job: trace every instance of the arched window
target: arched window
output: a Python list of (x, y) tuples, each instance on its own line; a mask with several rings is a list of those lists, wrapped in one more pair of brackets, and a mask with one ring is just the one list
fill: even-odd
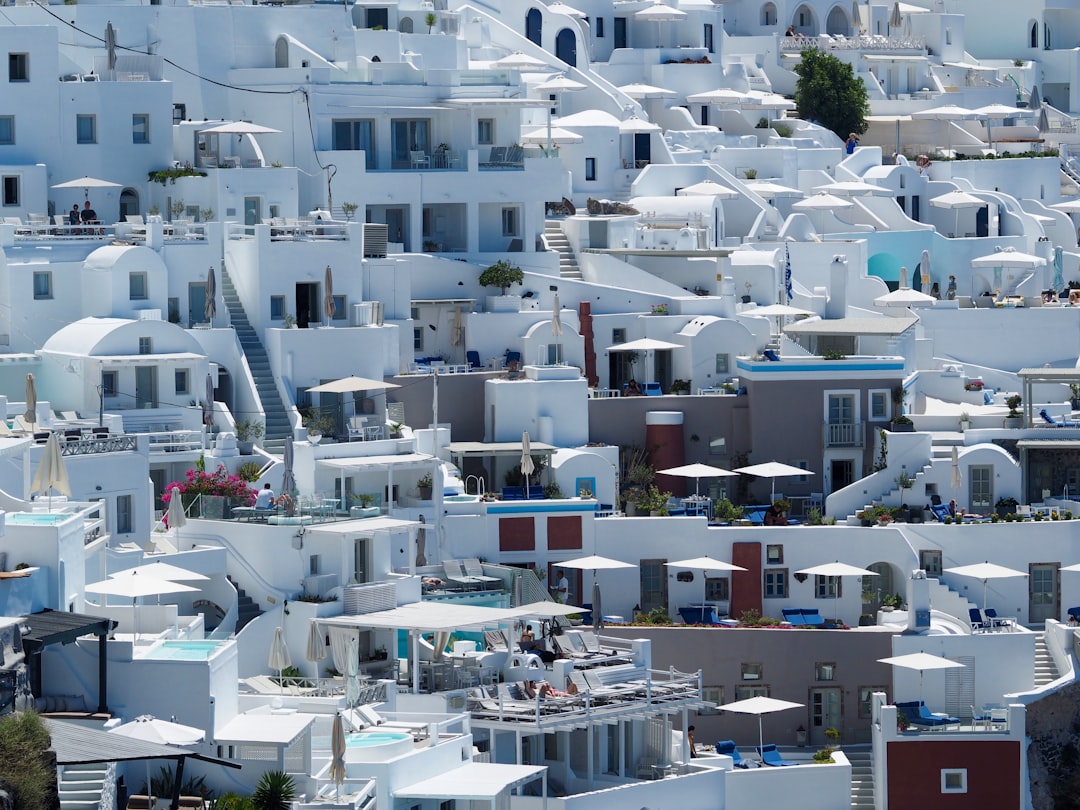
[(576, 34), (569, 28), (560, 30), (556, 37), (556, 57), (572, 67), (576, 67)]
[(1034, 48), (1038, 47), (1038, 22), (1032, 22), (1030, 26), (1029, 47)]
[(131, 215), (135, 215), (140, 213), (139, 198), (138, 192), (132, 188), (124, 188), (120, 195), (119, 205), (121, 218)]
[(777, 23), (777, 10), (776, 5), (770, 2), (763, 5), (761, 9), (760, 22), (761, 26), (775, 26)]
[(540, 11), (535, 8), (531, 8), (526, 16), (526, 22), (525, 31), (527, 39), (537, 45), (541, 47), (542, 29), (542, 16)]
[(399, 24), (399, 28), (402, 33), (414, 33), (414, 23), (412, 18), (407, 16), (400, 19)]
[(1052, 48), (1051, 39), (1051, 30), (1048, 25), (1044, 23), (1044, 35), (1043, 50), (1049, 50)]

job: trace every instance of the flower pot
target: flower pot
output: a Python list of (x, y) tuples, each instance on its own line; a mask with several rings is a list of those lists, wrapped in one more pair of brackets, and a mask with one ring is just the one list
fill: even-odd
[(310, 431), (307, 435), (308, 441), (313, 445), (318, 445), (322, 438), (322, 433), (310, 433)]
[(431, 500), (432, 494), (432, 486), (421, 486), (418, 487), (421, 500)]
[(970, 427), (970, 420), (960, 420), (960, 430), (962, 433), (967, 431)]
[(241, 455), (250, 455), (253, 453), (254, 441), (237, 440), (238, 448)]
[(914, 432), (915, 428), (914, 424), (900, 423), (894, 421), (890, 423), (890, 432)]
[(1023, 427), (1023, 415), (1007, 415), (1003, 422), (1005, 428), (1010, 429), (1018, 429)]

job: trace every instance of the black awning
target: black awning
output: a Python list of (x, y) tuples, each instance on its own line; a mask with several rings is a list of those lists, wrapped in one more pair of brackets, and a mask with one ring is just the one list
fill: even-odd
[(29, 631), (22, 634), (23, 648), (25, 653), (39, 652), (45, 647), (55, 644), (68, 644), (85, 635), (106, 636), (115, 626), (115, 620), (81, 614), (50, 610), (43, 611), (23, 616), (22, 620), (29, 627)]

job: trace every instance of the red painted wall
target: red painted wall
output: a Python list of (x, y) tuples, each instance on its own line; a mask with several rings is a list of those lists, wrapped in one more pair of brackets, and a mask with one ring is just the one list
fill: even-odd
[(530, 551), (535, 549), (535, 526), (533, 517), (504, 517), (499, 520), (500, 551)]
[[(681, 423), (676, 425), (664, 424), (646, 424), (646, 447), (650, 448), (650, 463), (656, 471), (685, 465), (683, 426)], [(686, 485), (687, 479), (674, 476), (656, 475), (656, 485), (663, 491), (670, 491), (674, 496), (682, 497), (686, 495)]]
[[(1021, 747), (1017, 741), (938, 740), (920, 739), (909, 741), (888, 743), (886, 753), (888, 779), (887, 792), (889, 808), (918, 808), (922, 810), (957, 810), (961, 808), (975, 810), (989, 810), (993, 808), (1016, 808), (1020, 801), (1021, 763)], [(967, 793), (941, 793), (941, 773), (942, 769), (967, 769)]]
[(748, 569), (744, 572), (738, 571), (731, 572), (729, 614), (736, 619), (746, 610), (755, 610), (763, 615), (763, 603), (762, 594), (763, 580), (761, 542), (734, 542), (732, 546), (732, 563)]
[(593, 327), (593, 317), (591, 313), (591, 302), (581, 301), (579, 305), (579, 334), (584, 338), (584, 348), (585, 374), (589, 386), (596, 386), (599, 380), (596, 367), (597, 360)]

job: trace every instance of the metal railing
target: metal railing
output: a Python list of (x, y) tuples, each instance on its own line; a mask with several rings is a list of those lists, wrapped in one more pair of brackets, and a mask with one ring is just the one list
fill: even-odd
[(132, 451), (137, 450), (137, 437), (129, 435), (111, 435), (107, 437), (95, 438), (85, 438), (66, 441), (60, 445), (62, 456), (73, 456), (115, 452)]
[(867, 35), (854, 37), (824, 36), (809, 37), (796, 35), (779, 37), (781, 51), (796, 52), (808, 47), (822, 50), (925, 50), (925, 37), (903, 36), (898, 37), (874, 36)]

